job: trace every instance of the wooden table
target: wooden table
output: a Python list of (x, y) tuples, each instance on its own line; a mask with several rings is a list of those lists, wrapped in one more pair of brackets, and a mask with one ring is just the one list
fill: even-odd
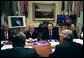
[(39, 45), (41, 44), (35, 45), (31, 44), (33, 43), (27, 43), (26, 41), (25, 45), (26, 43), (25, 47), (32, 46), (35, 50), (36, 48), (36, 52), (40, 55), (44, 57), (48, 57), (49, 55), (50, 53), (51, 55), (52, 50), (50, 49), (52, 49), (50, 44), (43, 44)]

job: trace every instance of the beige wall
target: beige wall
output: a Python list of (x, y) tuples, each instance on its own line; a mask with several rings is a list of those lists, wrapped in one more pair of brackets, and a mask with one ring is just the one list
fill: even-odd
[(32, 3), (35, 3), (33, 2), (38, 3), (55, 3), (56, 5), (56, 7), (55, 12), (56, 10), (55, 14), (56, 18), (55, 16), (55, 21), (48, 21), (51, 22), (54, 24), (55, 27), (57, 23), (56, 24), (57, 18), (57, 14), (61, 14), (61, 5), (62, 5), (61, 1), (28, 1), (29, 7), (28, 5), (29, 9), (29, 14), (27, 20), (27, 24), (30, 24), (35, 26), (33, 27), (38, 27), (38, 25), (43, 21), (33, 21), (32, 12)]

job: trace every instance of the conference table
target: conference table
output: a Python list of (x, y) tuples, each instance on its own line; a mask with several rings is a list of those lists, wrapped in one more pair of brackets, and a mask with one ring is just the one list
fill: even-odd
[[(36, 52), (43, 57), (48, 57), (49, 55), (50, 54), (54, 52), (55, 50), (56, 45), (60, 44), (59, 41), (55, 40), (44, 40), (31, 42), (29, 43), (26, 39), (24, 48), (32, 48), (36, 49)], [(1, 50), (9, 49), (13, 48), (12, 43), (12, 42), (7, 40), (5, 41), (1, 41)], [(83, 40), (81, 39), (73, 39), (73, 42), (79, 43), (79, 44), (83, 45)]]
[[(43, 57), (48, 57), (53, 51), (54, 53), (55, 47), (55, 46), (59, 44), (59, 42), (55, 40), (50, 40), (52, 41), (48, 40), (44, 40), (31, 42), (29, 43), (26, 39), (24, 48), (32, 48), (36, 49), (36, 52)], [(1, 44), (5, 42), (5, 45), (0, 49), (2, 50), (10, 48), (14, 48), (12, 46), (12, 42), (10, 41), (1, 41)]]

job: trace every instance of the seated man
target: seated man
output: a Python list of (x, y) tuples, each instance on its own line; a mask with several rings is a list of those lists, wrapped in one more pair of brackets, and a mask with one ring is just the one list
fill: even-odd
[(72, 35), (72, 31), (67, 29), (66, 29), (62, 31), (60, 35), (60, 44), (56, 46), (55, 50), (52, 54), (51, 53), (49, 57), (83, 57), (83, 46), (80, 44), (73, 42)]
[(48, 23), (48, 30), (46, 30), (43, 34), (42, 38), (43, 40), (54, 39), (59, 39), (58, 31), (54, 29), (53, 28), (53, 24), (52, 23)]
[(78, 37), (77, 32), (75, 28), (74, 24), (71, 24), (70, 26), (70, 30), (72, 30), (73, 35), (73, 39), (77, 39)]
[(26, 39), (32, 38), (33, 39), (37, 38), (38, 34), (38, 33), (34, 28), (33, 26), (29, 25), (29, 30), (27, 31), (25, 31)]
[(20, 32), (17, 34), (16, 35), (12, 40), (12, 44), (13, 48), (11, 49), (1, 50), (1, 57), (38, 57), (38, 54), (37, 54), (35, 49), (31, 48), (24, 48), (25, 42), (26, 37), (24, 33)]
[(1, 40), (11, 40), (13, 36), (13, 33), (9, 30), (9, 26), (6, 24), (5, 23), (2, 27), (4, 28), (1, 30)]

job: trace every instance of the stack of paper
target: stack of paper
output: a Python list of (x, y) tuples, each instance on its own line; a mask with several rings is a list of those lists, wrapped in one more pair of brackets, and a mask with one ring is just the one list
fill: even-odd
[(73, 39), (73, 42), (79, 43), (79, 44), (83, 45), (83, 40), (81, 39)]
[(5, 45), (0, 49), (3, 50), (8, 49), (12, 49), (14, 47), (11, 45)]
[(1, 41), (1, 44), (7, 43), (9, 41)]
[(55, 50), (56, 49), (52, 49), (52, 53), (51, 51), (52, 54)]

